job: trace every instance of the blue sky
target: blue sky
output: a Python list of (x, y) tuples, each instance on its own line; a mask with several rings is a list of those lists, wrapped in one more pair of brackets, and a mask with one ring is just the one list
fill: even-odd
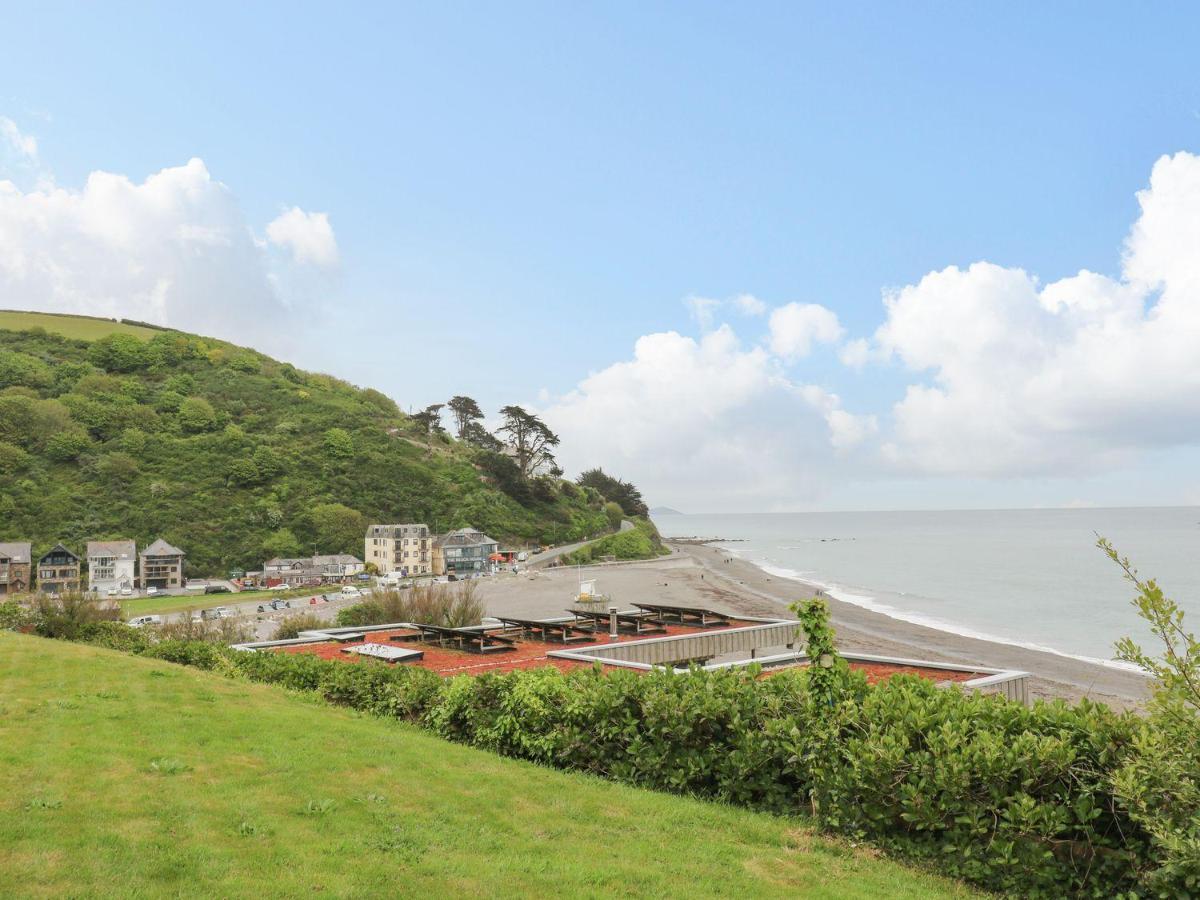
[[(934, 384), (957, 364), (903, 340), (883, 341), (867, 364), (840, 363), (846, 341), (872, 338), (887, 318), (881, 292), (918, 285), (926, 274), (983, 260), (1052, 283), (1086, 269), (1122, 283), (1122, 254), (1157, 160), (1200, 144), (1200, 87), (1194, 77), (1199, 15), (1183, 4), (836, 5), (764, 4), (433, 4), (421, 7), (211, 4), (202, 6), (14, 4), (0, 40), (0, 116), (37, 141), (35, 157), (10, 149), (0, 169), (23, 192), (83, 189), (91, 172), (119, 173), (135, 184), (196, 157), (227, 192), (221, 222), (242, 218), (262, 244), (272, 306), (250, 320), (277, 323), (266, 336), (195, 295), (167, 304), (172, 323), (235, 337), (390, 393), (407, 408), (466, 391), (491, 408), (516, 399), (557, 414), (566, 463), (604, 463), (645, 483), (653, 500), (698, 509), (1167, 503), (1200, 501), (1192, 432), (1131, 441), (1077, 406), (1039, 415), (1040, 440), (1064, 430), (1075, 439), (1076, 465), (1025, 444), (1034, 425), (1016, 421), (1011, 454), (972, 468), (946, 456), (980, 457), (972, 446), (932, 448), (903, 437), (895, 407), (912, 385)], [(835, 313), (841, 336), (757, 362), (807, 398), (798, 412), (753, 384), (687, 421), (659, 416), (683, 443), (674, 448), (640, 421), (624, 443), (593, 432), (596, 420), (619, 431), (629, 410), (580, 386), (582, 379), (633, 358), (639, 337), (674, 331), (698, 344), (727, 319), (740, 349), (715, 349), (702, 365), (719, 369), (770, 340), (769, 310), (791, 303), (819, 305)], [(324, 214), (336, 237), (336, 266), (295, 267), (296, 244), (263, 239), (268, 223), (291, 207)], [(809, 445), (808, 412), (826, 418), (834, 405), (874, 423), (853, 448)], [(761, 300), (769, 315), (743, 317), (723, 307), (710, 322), (689, 314), (686, 297), (730, 299), (747, 293)], [(793, 421), (803, 434), (762, 459), (735, 445), (744, 437), (779, 431), (771, 416)], [(65, 306), (14, 277), (0, 281), (0, 306)], [(770, 464), (802, 475), (779, 489), (729, 473)], [(247, 296), (262, 297), (261, 272), (209, 273), (225, 292), (253, 280)], [(720, 450), (692, 457), (696, 442), (729, 427)], [(636, 405), (698, 406), (707, 401), (656, 395)], [(691, 478), (646, 461), (677, 453)], [(606, 389), (627, 394), (637, 389), (615, 375)], [(36, 251), (58, 261), (66, 251), (49, 243)], [(1161, 286), (1146, 287), (1147, 310)]]

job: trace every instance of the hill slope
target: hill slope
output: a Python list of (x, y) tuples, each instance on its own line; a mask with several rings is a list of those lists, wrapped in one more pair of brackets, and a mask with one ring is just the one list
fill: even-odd
[(570, 541), (606, 530), (602, 499), (595, 493), (550, 478), (505, 494), (480, 474), (481, 453), (442, 435), (428, 436), (386, 396), (210, 338), (77, 317), (43, 316), (34, 330), (2, 330), (8, 325), (28, 326), (30, 314), (0, 313), (0, 540), (31, 540), (40, 551), (61, 540), (80, 553), (86, 540), (131, 537), (143, 545), (159, 535), (188, 552), (191, 574), (216, 574), (231, 568), (257, 568), (265, 557), (317, 552), (361, 552), (367, 521), (426, 522), (438, 532), (471, 524), (502, 540)]
[(817, 837), (784, 819), (643, 791), (540, 768), (441, 741), (401, 725), (317, 704), (275, 689), (80, 645), (0, 632), (0, 895), (343, 896), (574, 896), (604, 894), (719, 896), (912, 897), (968, 896), (967, 890)]

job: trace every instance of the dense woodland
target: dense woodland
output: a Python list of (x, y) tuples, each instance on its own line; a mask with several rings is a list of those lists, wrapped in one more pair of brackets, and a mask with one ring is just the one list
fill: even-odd
[(426, 522), (437, 532), (473, 525), (506, 542), (566, 542), (605, 533), (612, 525), (600, 491), (563, 480), (551, 453), (558, 440), (536, 417), (515, 406), (503, 409), (504, 425), (494, 436), (481, 427), (482, 412), (466, 397), (456, 397), (449, 406), (458, 439), (442, 428), (440, 406), (408, 417), (383, 393), (310, 372), (224, 342), (163, 330), (148, 339), (113, 333), (90, 343), (37, 330), (0, 332), (0, 540), (32, 540), (36, 554), (59, 540), (80, 553), (86, 540), (134, 537), (142, 547), (159, 535), (187, 551), (190, 574), (217, 574), (232, 568), (254, 568), (267, 556), (335, 552), (360, 553), (368, 522)]

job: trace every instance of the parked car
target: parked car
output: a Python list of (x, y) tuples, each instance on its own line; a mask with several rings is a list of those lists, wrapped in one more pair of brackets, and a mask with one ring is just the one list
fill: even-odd
[(202, 579), (190, 579), (186, 582), (185, 589), (191, 591), (200, 591), (207, 587), (207, 581)]
[(224, 585), (207, 585), (204, 590), (204, 594), (216, 594), (231, 593), (230, 588)]
[(146, 596), (156, 596), (159, 592), (158, 587), (150, 586), (145, 589)]
[(120, 589), (120, 595), (124, 597), (133, 595), (133, 589), (130, 587), (124, 587)]
[(355, 586), (347, 585), (342, 588), (339, 595), (344, 598), (353, 597), (359, 597), (363, 596), (363, 592)]
[(221, 606), (209, 609), (197, 611), (193, 613), (192, 617), (194, 621), (210, 620), (215, 619), (230, 618), (234, 617), (234, 613), (229, 607)]
[(130, 619), (127, 623), (130, 627), (140, 628), (151, 625), (157, 625), (162, 623), (162, 618), (158, 615), (144, 615)]
[(289, 589), (289, 585), (285, 583), (281, 583), (276, 585), (271, 586), (268, 590), (275, 591), (281, 590), (285, 590)]

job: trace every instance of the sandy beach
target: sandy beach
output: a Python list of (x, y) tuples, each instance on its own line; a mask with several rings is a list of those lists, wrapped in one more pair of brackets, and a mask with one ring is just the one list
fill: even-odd
[[(786, 604), (814, 594), (817, 588), (793, 579), (776, 577), (711, 545), (669, 541), (673, 555), (656, 560), (570, 569), (542, 569), (484, 580), (480, 588), (490, 614), (542, 617), (566, 614), (580, 578), (597, 580), (597, 589), (622, 607), (641, 600), (680, 605), (704, 606), (726, 612), (765, 616), (787, 615)], [(905, 622), (829, 598), (840, 646), (845, 650), (972, 665), (1029, 671), (1032, 697), (1074, 700), (1087, 697), (1121, 709), (1136, 707), (1149, 696), (1150, 681), (1136, 673), (1054, 654), (971, 638)]]

